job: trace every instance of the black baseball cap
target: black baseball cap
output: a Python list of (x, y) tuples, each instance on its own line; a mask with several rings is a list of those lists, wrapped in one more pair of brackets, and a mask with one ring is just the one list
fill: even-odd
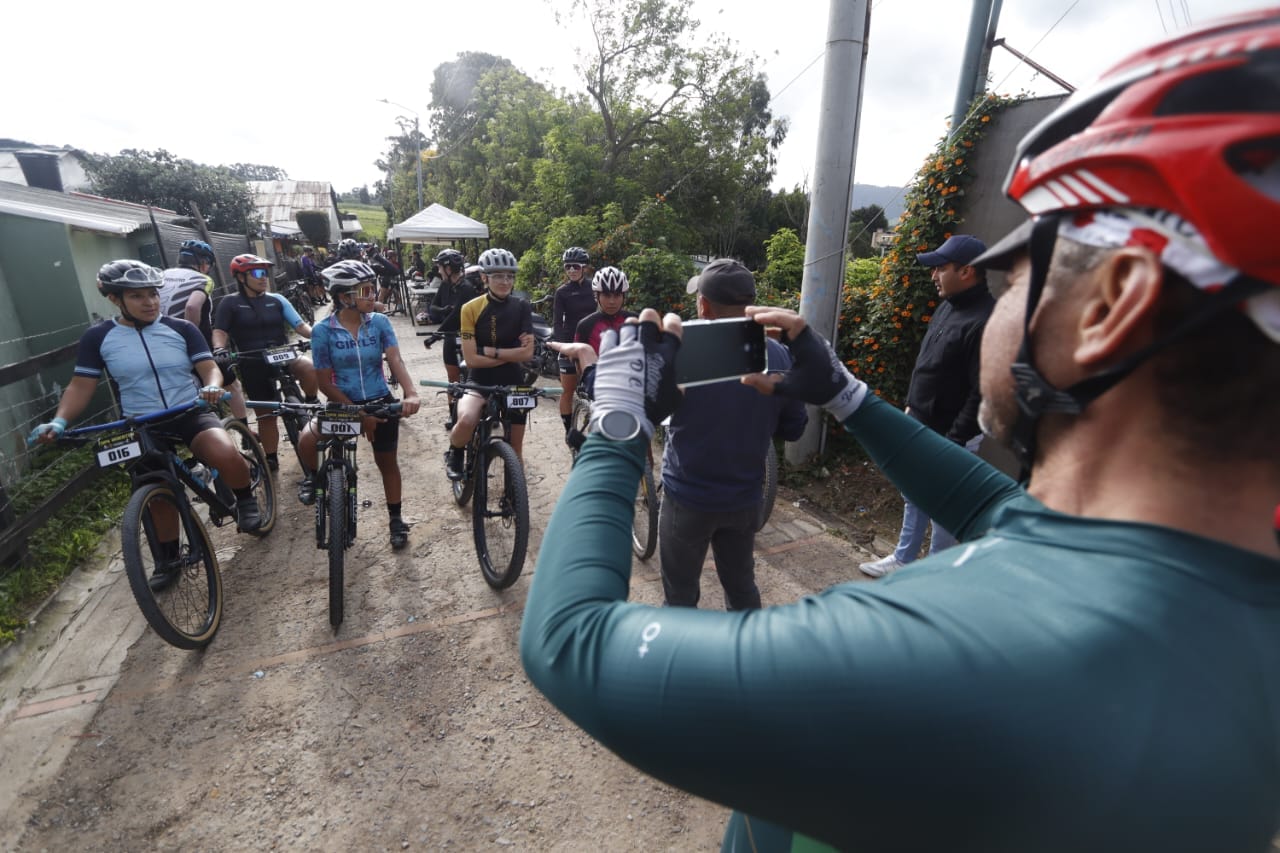
[(751, 272), (738, 261), (728, 258), (723, 258), (712, 261), (701, 272), (688, 280), (687, 293), (699, 293), (711, 302), (723, 305), (747, 305), (755, 301), (756, 295), (755, 279)]

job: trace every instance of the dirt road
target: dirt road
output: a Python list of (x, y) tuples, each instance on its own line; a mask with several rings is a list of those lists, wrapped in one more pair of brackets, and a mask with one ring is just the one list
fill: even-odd
[[(401, 427), (405, 517), (413, 524), (410, 547), (399, 553), (389, 549), (381, 489), (367, 445), (361, 444), (360, 496), (371, 500), (348, 558), (346, 621), (335, 633), (327, 619), (327, 563), (314, 546), (311, 511), (293, 497), (297, 470), (286, 444), (277, 481), (281, 512), (275, 531), (261, 541), (216, 529), (227, 599), (221, 630), (209, 649), (197, 654), (173, 650), (140, 623), (116, 554), (80, 575), (81, 597), (48, 611), (35, 640), (0, 670), (0, 720), (12, 746), (0, 746), (0, 844), (22, 850), (400, 849), (509, 847), (532, 850), (717, 850), (727, 810), (656, 783), (603, 750), (550, 707), (524, 678), (516, 648), (520, 615), (546, 520), (570, 470), (558, 414), (546, 401), (534, 412), (525, 442), (534, 532), (524, 574), (511, 589), (496, 594), (480, 576), (471, 536), (470, 510), (454, 506), (443, 471), (445, 403), (423, 387), (424, 409)], [(865, 552), (823, 532), (821, 524), (782, 500), (758, 542), (760, 581), (766, 604), (781, 603), (851, 576)], [(438, 348), (425, 352), (404, 317), (393, 318), (413, 377), (444, 379)], [(662, 596), (655, 563), (637, 563), (631, 599), (656, 604)], [(705, 607), (723, 606), (713, 571), (704, 575)]]

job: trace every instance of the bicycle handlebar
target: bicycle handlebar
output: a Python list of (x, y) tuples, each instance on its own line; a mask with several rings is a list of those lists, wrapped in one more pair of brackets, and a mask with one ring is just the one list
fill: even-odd
[(302, 353), (309, 351), (311, 347), (311, 342), (307, 340), (302, 340), (283, 344), (278, 346), (259, 349), (238, 350), (227, 353), (234, 358), (239, 358), (243, 356), (249, 356), (258, 357), (268, 352), (286, 348), (292, 348)]
[[(108, 431), (146, 423), (176, 415), (198, 407), (207, 408), (209, 404), (201, 398), (197, 398), (188, 403), (162, 410), (141, 415), (132, 416), (103, 424), (85, 426), (64, 432), (58, 440), (84, 436), (94, 433)], [(227, 393), (223, 395), (224, 400), (229, 398), (231, 394)]]
[(398, 417), (402, 409), (402, 402), (388, 403), (345, 404), (336, 402), (318, 403), (294, 403), (282, 401), (263, 401), (245, 400), (248, 408), (277, 411), (284, 410), (310, 415), (326, 411), (368, 414), (380, 417)]
[(436, 380), (422, 379), (420, 385), (428, 387), (435, 387), (450, 391), (475, 391), (486, 394), (493, 393), (518, 393), (549, 397), (561, 395), (563, 389), (559, 387), (543, 387), (512, 385), (485, 385), (469, 382), (451, 382)]

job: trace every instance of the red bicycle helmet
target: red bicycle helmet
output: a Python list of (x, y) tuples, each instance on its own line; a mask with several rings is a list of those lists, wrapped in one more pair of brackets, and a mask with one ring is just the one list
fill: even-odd
[(1075, 94), (1022, 139), (1005, 186), (1006, 194), (1033, 215), (1114, 207), (1156, 209), (1174, 214), (1194, 225), (1218, 260), (1248, 276), (1280, 286), (1280, 253), (1277, 249), (1276, 223), (1280, 222), (1280, 8), (1227, 17), (1134, 54), (1105, 73), (1094, 86)]
[(230, 263), (230, 268), (233, 274), (246, 273), (255, 268), (269, 268), (273, 266), (273, 262), (252, 254), (243, 254), (235, 256)]

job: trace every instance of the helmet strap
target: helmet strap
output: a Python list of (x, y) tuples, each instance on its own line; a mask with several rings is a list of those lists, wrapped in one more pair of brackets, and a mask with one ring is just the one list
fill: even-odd
[(1040, 217), (1033, 227), (1029, 248), (1031, 270), (1024, 324), (1024, 332), (1018, 355), (1012, 366), (1018, 412), (1012, 431), (1011, 447), (1020, 465), (1020, 481), (1026, 484), (1029, 480), (1035, 454), (1039, 419), (1048, 412), (1078, 415), (1093, 401), (1120, 382), (1151, 357), (1209, 322), (1223, 311), (1232, 308), (1252, 296), (1266, 291), (1269, 284), (1240, 274), (1208, 297), (1198, 310), (1184, 318), (1169, 332), (1099, 373), (1083, 379), (1064, 390), (1059, 390), (1046, 380), (1034, 365), (1030, 332), (1031, 320), (1041, 300), (1056, 242), (1059, 218), (1055, 216)]

